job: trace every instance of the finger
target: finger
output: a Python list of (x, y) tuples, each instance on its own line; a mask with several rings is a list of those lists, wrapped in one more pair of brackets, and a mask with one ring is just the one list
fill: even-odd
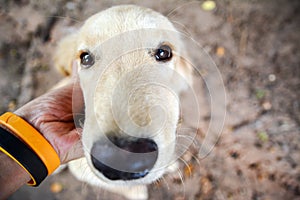
[(74, 114), (82, 114), (80, 115), (84, 114), (84, 100), (82, 90), (80, 86), (79, 82), (75, 82), (73, 85), (72, 96), (72, 109)]
[(72, 78), (75, 79), (73, 78), (77, 79), (78, 77), (78, 68), (79, 70), (77, 62), (75, 59), (72, 63)]
[[(77, 159), (84, 156), (84, 151), (82, 143), (78, 134), (82, 134), (77, 132), (81, 132), (81, 130), (75, 129), (69, 133), (69, 135), (73, 135), (74, 138), (77, 138), (77, 140), (70, 145), (66, 145), (67, 147), (66, 151), (65, 152), (63, 156), (62, 154), (61, 161), (63, 163), (65, 163), (75, 159)], [(74, 137), (74, 135), (77, 135), (77, 137)]]
[(75, 59), (72, 63), (72, 80), (73, 84), (72, 99), (72, 108), (75, 115), (78, 113), (81, 114), (83, 114), (84, 107), (84, 103), (82, 91), (80, 85), (80, 83), (78, 75), (78, 65), (76, 60)]

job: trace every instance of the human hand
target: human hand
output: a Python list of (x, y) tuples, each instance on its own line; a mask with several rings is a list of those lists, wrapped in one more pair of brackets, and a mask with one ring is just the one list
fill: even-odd
[(61, 163), (65, 163), (69, 161), (83, 156), (83, 152), (82, 145), (80, 140), (82, 129), (77, 127), (74, 122), (74, 115), (80, 114), (84, 107), (82, 93), (79, 84), (77, 83), (70, 83), (65, 86), (52, 90), (45, 94), (31, 101), (17, 110), (15, 113), (31, 124), (35, 128), (44, 136), (53, 147), (59, 156)]

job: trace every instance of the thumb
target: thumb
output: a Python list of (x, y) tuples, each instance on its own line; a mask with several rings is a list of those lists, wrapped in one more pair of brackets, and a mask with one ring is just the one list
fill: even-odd
[(61, 161), (62, 163), (66, 163), (72, 160), (77, 159), (84, 156), (84, 151), (82, 143), (80, 139), (80, 135), (82, 130), (80, 129), (74, 129), (68, 134), (71, 135), (76, 135), (78, 136), (76, 141), (73, 141), (73, 143), (65, 144), (64, 154), (62, 151), (62, 149), (61, 148), (61, 153), (63, 153), (63, 155), (61, 155)]

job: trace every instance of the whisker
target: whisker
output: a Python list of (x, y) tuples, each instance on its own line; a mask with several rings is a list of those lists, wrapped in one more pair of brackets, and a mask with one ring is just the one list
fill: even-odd
[(50, 16), (45, 16), (48, 18), (52, 18), (65, 19), (69, 19), (73, 21), (78, 23), (82, 23), (84, 21), (81, 21), (75, 18), (68, 16), (62, 16), (56, 15), (52, 15)]
[(185, 190), (186, 192), (184, 182), (183, 175), (178, 167), (178, 172), (183, 188), (183, 192), (185, 195)]
[(167, 181), (164, 177), (164, 176), (161, 177), (162, 181), (166, 184), (168, 190), (170, 190), (170, 187)]
[(80, 166), (82, 166), (80, 167), (84, 169), (83, 170), (82, 177), (87, 176), (89, 172), (88, 171), (88, 166), (83, 163), (83, 160), (81, 160)]
[(185, 139), (189, 141), (189, 142), (193, 144), (194, 148), (195, 147), (198, 145), (198, 141), (193, 137), (188, 135), (177, 135), (176, 137), (178, 144), (180, 139)]
[(188, 30), (187, 26), (184, 25), (184, 24), (174, 20), (172, 20), (172, 16), (175, 16), (175, 12), (190, 4), (197, 3), (198, 3), (197, 1), (193, 1), (191, 2), (183, 3), (183, 4), (173, 9), (166, 15), (171, 21), (173, 23), (178, 25), (182, 28), (184, 29), (182, 30), (183, 32), (184, 33), (189, 37), (193, 36), (192, 35)]
[(160, 184), (162, 180), (163, 179), (159, 178), (157, 179), (152, 183), (156, 189), (160, 187)]
[(190, 147), (190, 146), (183, 144), (177, 143), (176, 146), (175, 152), (177, 156), (181, 156), (182, 155), (186, 152), (187, 152)]
[[(177, 148), (178, 146), (182, 146), (185, 150), (186, 148), (186, 152), (190, 153), (192, 157), (197, 163), (197, 165), (198, 163), (200, 167), (200, 159), (196, 156), (198, 155), (195, 155), (192, 151), (188, 149), (189, 148), (182, 144), (176, 144)], [(185, 152), (182, 153), (181, 151), (181, 154), (184, 154)]]
[(176, 137), (181, 138), (189, 138), (191, 141), (194, 140), (194, 137), (193, 137), (189, 135), (185, 135), (179, 134), (177, 135), (176, 136)]
[(196, 161), (199, 166), (200, 166), (200, 159), (193, 154), (191, 154), (193, 159)]
[(84, 192), (85, 189), (86, 191), (89, 186), (88, 183), (80, 181), (82, 182), (81, 185), (81, 194), (85, 193)]
[[(89, 184), (84, 181), (80, 181), (81, 183), (81, 192), (83, 195), (83, 191), (87, 189), (89, 185)], [(88, 174), (87, 170), (87, 166), (83, 166), (83, 165), (84, 164), (80, 163), (81, 168), (83, 168), (83, 173), (82, 171), (81, 177), (87, 176), (85, 175)]]
[(161, 178), (159, 178), (152, 183), (155, 185), (159, 185), (161, 181)]
[(197, 135), (197, 129), (193, 128), (179, 128), (176, 133), (178, 135), (183, 135), (190, 136), (192, 137), (193, 135), (194, 139)]
[(189, 172), (189, 174), (192, 174), (192, 171), (189, 164), (182, 158), (179, 158), (179, 160), (183, 162), (186, 167), (188, 168)]
[[(196, 134), (192, 136), (191, 135), (183, 134), (178, 134), (177, 132), (176, 139), (176, 145), (179, 144), (185, 143), (187, 146), (186, 147), (191, 145), (193, 148), (197, 148), (200, 147), (200, 143), (199, 142), (196, 138)], [(194, 130), (193, 128), (192, 130)], [(187, 131), (186, 129), (185, 131)], [(186, 144), (187, 142), (188, 144)]]
[(185, 139), (191, 142), (193, 141), (193, 137), (186, 135), (176, 135), (176, 140), (179, 141), (183, 139)]
[(185, 128), (181, 127), (178, 131), (177, 133), (186, 133), (197, 132), (197, 129), (192, 127), (183, 127)]
[(193, 1), (191, 2), (183, 3), (183, 4), (171, 10), (166, 16), (169, 18), (173, 13), (187, 5), (193, 3), (195, 3), (195, 1)]
[(189, 30), (185, 24), (184, 26), (184, 24), (174, 20), (172, 20), (170, 21), (174, 24), (177, 24), (178, 26), (178, 30), (180, 28), (182, 33), (186, 35), (188, 37), (192, 37), (192, 35), (189, 31)]

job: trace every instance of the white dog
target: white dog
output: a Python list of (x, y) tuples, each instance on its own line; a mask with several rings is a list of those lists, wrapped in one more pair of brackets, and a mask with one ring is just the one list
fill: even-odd
[(192, 72), (191, 67), (184, 59), (184, 49), (179, 34), (167, 18), (152, 10), (131, 5), (113, 7), (94, 15), (87, 20), (78, 32), (63, 39), (57, 49), (54, 61), (61, 71), (71, 74), (71, 62), (76, 62), (79, 67), (77, 71), (83, 93), (85, 105), (85, 119), (83, 127), (82, 140), (86, 157), (68, 163), (70, 170), (78, 179), (86, 182), (123, 195), (130, 199), (147, 199), (148, 195), (146, 185), (158, 179), (165, 173), (168, 166), (175, 160), (176, 130), (180, 113), (178, 94), (191, 82)]

